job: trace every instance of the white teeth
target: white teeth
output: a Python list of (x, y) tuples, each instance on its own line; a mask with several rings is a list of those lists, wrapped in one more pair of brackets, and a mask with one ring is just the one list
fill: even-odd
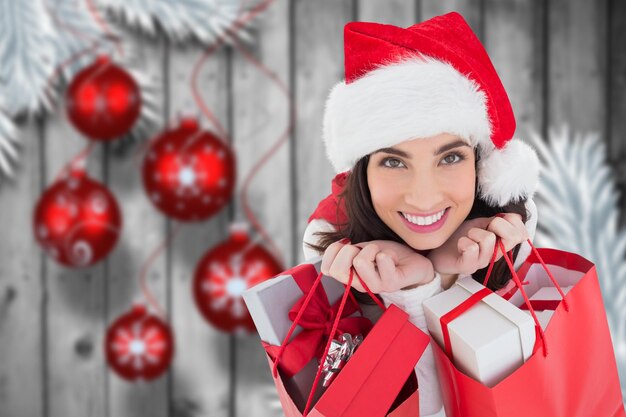
[(401, 214), (410, 222), (419, 225), (428, 225), (432, 224), (436, 222), (444, 215), (445, 209), (440, 212), (434, 215), (426, 217), (414, 216), (403, 213)]

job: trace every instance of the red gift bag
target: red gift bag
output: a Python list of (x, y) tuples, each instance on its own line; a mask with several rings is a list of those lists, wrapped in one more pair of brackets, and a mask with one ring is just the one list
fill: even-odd
[[(532, 356), (509, 376), (491, 389), (459, 371), (445, 352), (450, 346), (443, 349), (433, 340), (433, 345), (445, 409), (447, 417), (514, 417), (521, 416), (546, 417), (626, 417), (624, 409), (615, 358), (596, 271), (594, 264), (579, 255), (554, 249), (537, 249), (530, 245), (533, 251), (516, 274), (503, 245), (498, 238), (499, 247), (509, 266), (518, 290), (509, 301), (517, 305), (526, 304), (535, 320), (537, 337)], [(563, 298), (544, 332), (540, 327), (525, 290), (533, 285), (540, 286), (555, 285)], [(560, 286), (574, 286), (564, 297)], [(491, 267), (485, 279), (485, 285), (491, 271)], [(490, 267), (495, 259), (495, 250)]]
[[(386, 309), (361, 281), (364, 287), (384, 311), (382, 315), (331, 384), (321, 395), (318, 401), (313, 404), (312, 400), (322, 369), (318, 371), (311, 394), (304, 410), (299, 410), (285, 387), (284, 378), (289, 377), (289, 371), (281, 365), (289, 359), (291, 369), (298, 362), (300, 367), (308, 358), (297, 358), (308, 346), (293, 346), (292, 333), (301, 320), (309, 304), (318, 305), (321, 301), (310, 303), (317, 297), (326, 297), (320, 284), (321, 272), (303, 297), (294, 307), (298, 312), (281, 347), (264, 344), (273, 376), (286, 417), (301, 417), (307, 415), (313, 417), (364, 417), (390, 416), (397, 417), (419, 417), (419, 393), (414, 368), (429, 343), (430, 338), (410, 322), (406, 313), (394, 305)], [(324, 314), (332, 318), (332, 325), (322, 358), (326, 356), (332, 339), (341, 321), (355, 318), (343, 315), (349, 293), (354, 270), (351, 270), (350, 280), (337, 307), (328, 309), (335, 314)], [(297, 273), (303, 270), (294, 267), (292, 275), (295, 280), (306, 279)], [(329, 322), (323, 322), (318, 326), (310, 326), (317, 329), (327, 327)], [(303, 330), (297, 337), (310, 340)], [(284, 358), (287, 354), (295, 356), (295, 358)]]

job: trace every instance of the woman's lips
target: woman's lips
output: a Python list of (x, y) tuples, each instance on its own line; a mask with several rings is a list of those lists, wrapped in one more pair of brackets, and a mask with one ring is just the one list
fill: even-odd
[(442, 227), (446, 220), (450, 208), (446, 208), (444, 213), (440, 219), (434, 223), (429, 225), (418, 225), (410, 222), (405, 218), (401, 212), (398, 212), (398, 214), (406, 226), (411, 230), (415, 232), (422, 233), (429, 233), (437, 230)]

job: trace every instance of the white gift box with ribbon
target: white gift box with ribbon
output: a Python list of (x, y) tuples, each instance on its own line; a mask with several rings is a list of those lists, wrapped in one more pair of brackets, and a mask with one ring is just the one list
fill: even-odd
[[(492, 387), (513, 372), (531, 356), (535, 341), (535, 324), (531, 316), (527, 314), (495, 293), (491, 293), (449, 323), (448, 328), (453, 361), (459, 370), (487, 386)], [(423, 307), (429, 332), (436, 342), (445, 350), (441, 320), (443, 316), (485, 287), (474, 280), (470, 275), (457, 280), (451, 288), (425, 301)]]

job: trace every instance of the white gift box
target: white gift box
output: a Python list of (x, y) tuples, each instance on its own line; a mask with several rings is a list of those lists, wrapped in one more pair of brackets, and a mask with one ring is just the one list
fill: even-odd
[[(561, 301), (562, 298), (556, 287), (540, 287), (533, 295), (529, 297), (532, 306), (532, 301)], [(554, 309), (545, 309), (541, 310), (535, 309), (535, 313), (537, 317), (542, 329), (546, 329), (551, 318), (554, 313)], [(530, 311), (525, 309), (523, 299), (520, 308), (532, 318)], [(569, 286), (567, 287), (560, 287), (565, 295), (573, 287)]]
[[(495, 293), (491, 293), (448, 324), (448, 328), (454, 365), (462, 372), (489, 387), (494, 386), (517, 369), (531, 356), (535, 341), (535, 323), (531, 317)], [(457, 280), (451, 288), (423, 302), (423, 308), (429, 332), (438, 344), (445, 350), (440, 318), (474, 294), (486, 287), (474, 280), (470, 275)]]
[[(243, 292), (243, 298), (255, 324), (261, 340), (275, 346), (280, 346), (287, 334), (292, 322), (287, 315), (295, 303), (304, 295), (291, 275), (286, 274), (277, 276), (261, 283)], [(284, 379), (285, 387), (290, 394), (294, 402), (300, 409), (304, 408), (313, 384), (318, 366), (315, 357), (298, 373), (292, 378)], [(331, 305), (341, 298), (345, 290), (345, 286), (331, 277), (323, 276), (321, 282)], [(322, 257), (320, 256), (306, 262), (314, 265), (318, 274), (320, 270)], [(323, 393), (321, 382), (316, 391), (314, 401)], [(292, 339), (302, 330), (301, 326), (296, 326)]]

